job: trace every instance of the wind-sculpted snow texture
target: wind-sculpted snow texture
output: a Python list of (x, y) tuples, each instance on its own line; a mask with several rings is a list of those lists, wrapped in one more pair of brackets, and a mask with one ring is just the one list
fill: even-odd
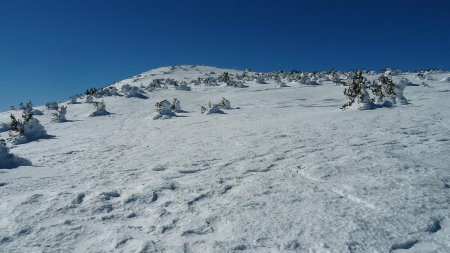
[[(348, 100), (343, 94), (344, 87), (327, 81), (313, 86), (286, 81), (287, 87), (277, 89), (275, 81), (266, 78), (263, 85), (253, 81), (245, 81), (246, 89), (221, 86), (191, 86), (192, 90), (161, 89), (145, 93), (150, 99), (138, 99), (121, 96), (103, 98), (111, 114), (107, 117), (87, 117), (92, 111), (92, 104), (68, 104), (67, 117), (72, 121), (61, 124), (51, 124), (51, 114), (36, 116), (53, 137), (12, 147), (11, 153), (30, 160), (33, 165), (0, 171), (0, 252), (331, 252), (335, 253), (390, 252), (450, 252), (450, 99), (450, 83), (441, 81), (450, 73), (431, 74), (430, 87), (408, 86), (403, 93), (409, 104), (366, 111), (342, 111), (338, 109)], [(225, 71), (233, 75), (236, 71), (199, 66), (193, 68), (186, 66), (177, 69), (163, 68), (143, 73), (141, 82), (134, 77), (115, 84), (119, 90), (122, 84), (139, 85), (154, 78), (170, 78), (188, 82), (202, 76), (219, 76)], [(174, 97), (182, 101), (185, 113), (170, 120), (151, 120), (155, 102)], [(224, 96), (241, 110), (227, 110), (225, 114), (200, 115), (199, 108), (211, 101), (220, 101)], [(413, 72), (393, 76), (396, 83), (404, 76), (414, 83), (422, 83)], [(0, 113), (0, 122), (8, 122), (10, 112)], [(368, 80), (374, 80), (377, 75), (367, 75)], [(6, 139), (6, 131), (0, 137)]]

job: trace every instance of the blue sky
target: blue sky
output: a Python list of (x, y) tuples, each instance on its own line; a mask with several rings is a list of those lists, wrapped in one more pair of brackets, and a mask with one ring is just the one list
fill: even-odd
[(294, 69), (315, 70), (336, 68), (345, 70), (359, 68), (379, 69), (390, 66), (413, 70), (427, 68), (439, 68), (450, 69), (450, 1), (383, 1), (330, 1), (242, 0), (114, 1), (10, 0), (0, 0), (0, 110), (30, 99), (36, 104), (42, 104), (50, 100), (65, 101), (69, 96), (91, 87), (100, 87), (155, 67), (180, 64), (201, 64), (227, 67), (250, 68), (260, 71), (279, 69), (288, 70)]

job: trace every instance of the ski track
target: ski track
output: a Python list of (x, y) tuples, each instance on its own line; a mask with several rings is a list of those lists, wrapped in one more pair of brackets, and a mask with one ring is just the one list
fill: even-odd
[[(407, 87), (405, 93), (410, 105), (359, 112), (341, 112), (338, 107), (345, 102), (341, 87), (335, 86), (273, 88), (274, 84), (254, 85), (244, 89), (216, 87), (189, 91), (163, 91), (148, 93), (150, 99), (104, 98), (111, 116), (86, 118), (92, 109), (90, 105), (69, 105), (67, 117), (75, 121), (61, 124), (48, 124), (48, 115), (39, 116), (49, 133), (57, 137), (14, 147), (11, 152), (31, 160), (34, 166), (0, 171), (0, 252), (351, 252), (450, 252), (450, 172), (450, 114), (447, 93), (441, 91), (450, 83), (431, 82), (432, 87)], [(154, 121), (149, 118), (156, 100), (178, 97), (187, 113), (178, 118)], [(226, 96), (238, 110), (226, 111), (226, 115), (198, 115), (200, 105)], [(0, 120), (10, 115), (2, 112)]]

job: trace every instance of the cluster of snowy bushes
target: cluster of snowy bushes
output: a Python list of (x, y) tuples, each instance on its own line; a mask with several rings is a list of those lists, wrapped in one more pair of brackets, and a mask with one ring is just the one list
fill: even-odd
[[(390, 107), (396, 104), (406, 104), (408, 103), (407, 99), (403, 95), (405, 87), (409, 84), (409, 80), (403, 77), (396, 85), (389, 76), (382, 74), (375, 80), (371, 83), (364, 77), (362, 71), (357, 71), (354, 76), (344, 91), (344, 96), (345, 94), (350, 101), (341, 107), (344, 110), (366, 110), (381, 107)], [(370, 96), (368, 89), (370, 89), (372, 96)]]
[(38, 119), (34, 118), (32, 113), (25, 111), (23, 111), (21, 120), (17, 118), (12, 114), (10, 115), (11, 121), (9, 133), (10, 138), (8, 139), (14, 144), (21, 144), (36, 140), (42, 138), (48, 137), (47, 133), (43, 126), (40, 123)]
[(176, 98), (174, 98), (171, 104), (168, 100), (164, 100), (159, 102), (155, 104), (155, 110), (152, 116), (153, 120), (160, 119), (168, 119), (172, 117), (176, 116), (175, 112), (182, 112), (181, 105), (180, 101)]
[(221, 109), (229, 110), (232, 109), (230, 101), (225, 98), (221, 98), (223, 99), (218, 103), (213, 103), (209, 102), (207, 106), (201, 106), (201, 114), (207, 114), (220, 113), (224, 113)]
[[(179, 112), (185, 112), (181, 108), (181, 102), (176, 98), (172, 99), (172, 103), (167, 100), (161, 101), (155, 104), (155, 110), (152, 115), (153, 120), (160, 119), (167, 119), (178, 116), (175, 114)], [(219, 103), (213, 103), (209, 102), (207, 106), (201, 106), (200, 112), (202, 114), (225, 113), (221, 110), (228, 110), (232, 109), (230, 101), (223, 97)], [(238, 107), (234, 108), (238, 110)]]

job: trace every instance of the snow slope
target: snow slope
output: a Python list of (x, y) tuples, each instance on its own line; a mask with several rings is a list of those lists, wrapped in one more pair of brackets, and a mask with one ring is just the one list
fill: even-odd
[[(450, 82), (436, 81), (448, 77), (450, 73), (441, 73), (426, 81), (431, 87), (407, 86), (405, 96), (411, 104), (366, 111), (339, 111), (346, 100), (342, 87), (329, 84), (310, 86), (288, 83), (290, 87), (278, 88), (273, 80), (264, 85), (246, 81), (248, 88), (212, 87), (197, 86), (192, 91), (164, 90), (148, 93), (149, 99), (114, 97), (103, 98), (111, 115), (91, 118), (87, 116), (95, 109), (91, 104), (68, 105), (66, 123), (50, 123), (51, 112), (41, 108), (46, 114), (37, 117), (53, 137), (12, 147), (10, 152), (31, 161), (33, 165), (0, 171), (0, 252), (340, 252), (409, 252), (450, 252)], [(114, 84), (119, 87), (126, 83), (139, 85), (155, 78), (171, 78), (190, 81), (200, 76), (217, 75), (227, 70), (201, 66), (195, 68), (160, 68)], [(177, 97), (184, 112), (169, 120), (151, 120), (155, 102)], [(200, 105), (219, 101), (223, 97), (229, 99), (232, 106), (241, 109), (226, 110), (224, 114), (200, 115)], [(414, 83), (422, 83), (411, 73), (405, 73), (395, 78), (405, 76)], [(9, 112), (2, 112), (0, 122), (8, 122)]]

